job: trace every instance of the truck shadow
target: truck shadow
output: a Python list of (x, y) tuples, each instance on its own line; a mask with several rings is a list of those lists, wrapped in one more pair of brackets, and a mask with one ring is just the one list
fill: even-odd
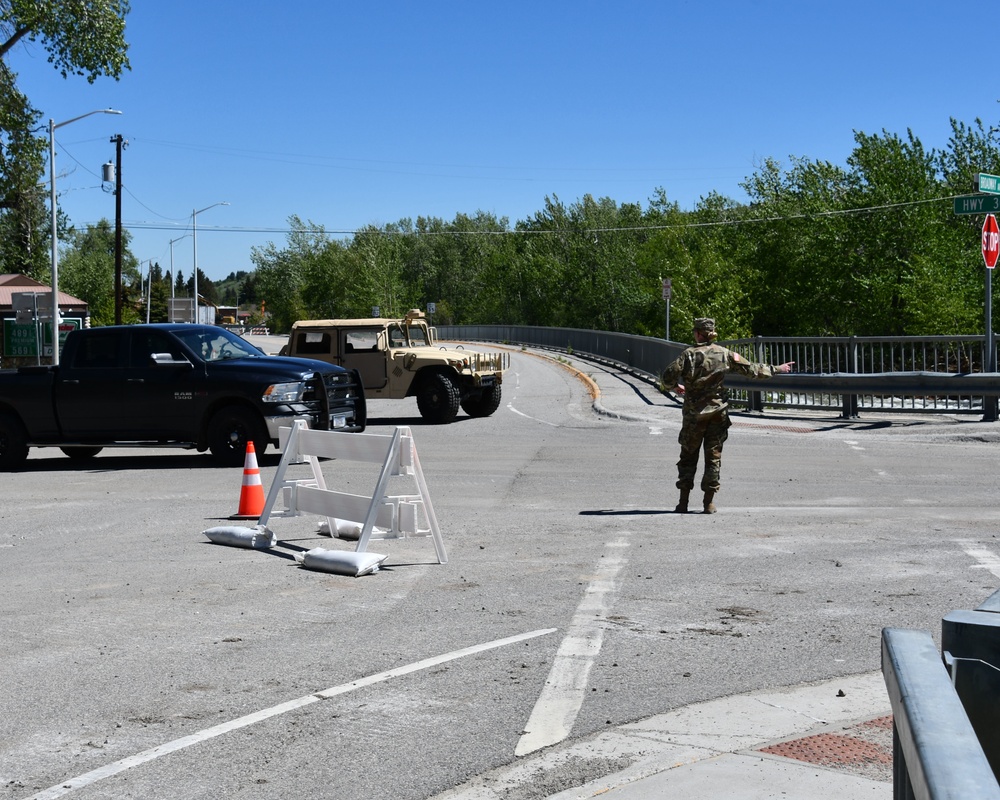
[[(372, 432), (368, 429), (375, 426), (401, 427), (432, 427), (440, 425), (442, 423), (432, 423), (419, 416), (415, 417), (405, 417), (391, 416), (377, 417), (369, 416), (367, 420), (367, 425), (366, 432)], [(449, 423), (443, 423), (446, 425), (452, 425), (474, 421), (477, 418), (466, 416), (458, 416)]]
[[(167, 450), (157, 453), (141, 455), (109, 447), (96, 456), (85, 459), (72, 459), (54, 450), (51, 455), (36, 455), (33, 449), (31, 457), (15, 471), (20, 473), (45, 472), (85, 472), (94, 473), (139, 470), (217, 469), (233, 471), (243, 466), (222, 465), (216, 462), (209, 453), (178, 453)], [(279, 464), (281, 456), (279, 452), (270, 452), (257, 455), (258, 467), (275, 467)]]

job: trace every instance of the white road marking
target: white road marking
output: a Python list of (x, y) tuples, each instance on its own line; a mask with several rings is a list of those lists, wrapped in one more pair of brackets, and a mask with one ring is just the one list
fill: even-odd
[(59, 797), (152, 760), (227, 733), (311, 704), (394, 678), (403, 676), (448, 662), (555, 632), (555, 628), (537, 630), (447, 653), (373, 675), (352, 682), (313, 693), (198, 732), (150, 749), (120, 760), (65, 781), (31, 796), (28, 800), (48, 800)]
[(962, 547), (964, 552), (978, 562), (973, 568), (984, 569), (988, 570), (995, 576), (1000, 578), (1000, 557), (993, 552), (979, 546), (975, 543), (970, 541), (960, 541), (959, 543)]
[(520, 377), (519, 373), (515, 372), (515, 383), (514, 387), (515, 391), (515, 395), (511, 399), (506, 405), (507, 408), (514, 413), (528, 419), (554, 427), (560, 427), (555, 423), (550, 422), (533, 417), (521, 411), (514, 407), (513, 401), (517, 399), (516, 391), (519, 387), (520, 383), (519, 384)]
[(589, 583), (556, 655), (545, 685), (535, 705), (515, 750), (515, 756), (522, 756), (564, 740), (568, 737), (583, 702), (591, 668), (602, 646), (604, 629), (603, 621), (610, 607), (616, 587), (615, 581), (626, 560), (623, 550), (630, 545), (623, 537), (607, 544), (596, 573)]
[(512, 403), (508, 403), (506, 407), (514, 413), (531, 420), (554, 427), (559, 427), (558, 424), (536, 418), (522, 412), (515, 408)]

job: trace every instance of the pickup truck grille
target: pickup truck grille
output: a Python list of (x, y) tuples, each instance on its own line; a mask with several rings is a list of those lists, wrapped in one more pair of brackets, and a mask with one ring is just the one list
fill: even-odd
[(366, 419), (366, 406), (360, 377), (356, 371), (346, 372), (315, 373), (309, 383), (311, 388), (302, 399), (308, 405), (314, 405), (319, 413), (317, 427), (321, 429), (329, 429), (331, 416), (342, 415), (348, 411), (352, 424), (364, 426)]

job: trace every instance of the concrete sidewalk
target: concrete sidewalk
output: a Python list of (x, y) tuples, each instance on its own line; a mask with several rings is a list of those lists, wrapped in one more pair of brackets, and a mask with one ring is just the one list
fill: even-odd
[(756, 692), (697, 704), (615, 728), (597, 736), (545, 749), (438, 796), (442, 800), (509, 800), (513, 798), (548, 798), (558, 800), (599, 797), (614, 800), (647, 800), (678, 797), (707, 798), (714, 800), (804, 800), (892, 798), (892, 735), (889, 702), (881, 674), (876, 672), (781, 690)]

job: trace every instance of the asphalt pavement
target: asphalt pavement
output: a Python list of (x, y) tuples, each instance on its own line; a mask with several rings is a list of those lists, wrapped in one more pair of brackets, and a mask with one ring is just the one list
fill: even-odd
[[(597, 797), (624, 800), (678, 797), (751, 800), (816, 800), (835, 797), (845, 800), (892, 797), (892, 720), (890, 703), (880, 671), (816, 683), (739, 695), (692, 705), (536, 752), (437, 796), (438, 800), (508, 800), (512, 798), (550, 798), (557, 800)], [(836, 411), (767, 411), (763, 413), (732, 412), (734, 427), (761, 427), (787, 431), (853, 431), (872, 435), (907, 436), (932, 441), (974, 439), (1000, 441), (1000, 423), (983, 423), (978, 415), (862, 414), (858, 419), (841, 419)], [(680, 428), (679, 398), (661, 395), (648, 382), (613, 367), (583, 361), (559, 359), (590, 387), (594, 410), (600, 414), (663, 427), (665, 435)], [(546, 784), (566, 786), (565, 777), (596, 761), (613, 766), (604, 774), (569, 790), (546, 790)]]

